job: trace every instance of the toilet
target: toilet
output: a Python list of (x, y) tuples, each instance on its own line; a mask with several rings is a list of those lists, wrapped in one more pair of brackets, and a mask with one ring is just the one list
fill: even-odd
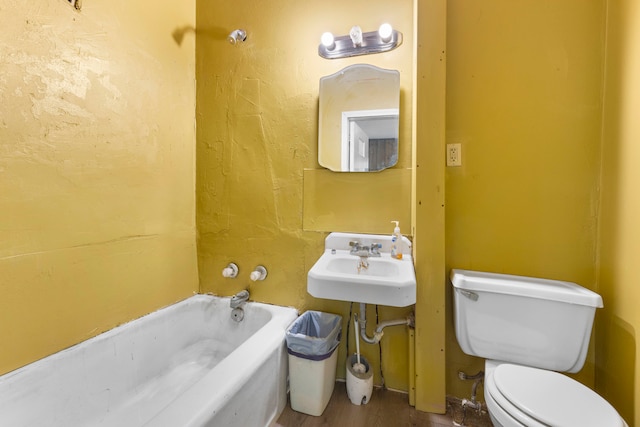
[(454, 291), (454, 319), (457, 340), (465, 354), (485, 358), (484, 396), (491, 419), (495, 427), (628, 427), (624, 420), (608, 402), (589, 388), (559, 372), (576, 373), (583, 367), (588, 350), (595, 309), (604, 306), (599, 295), (574, 283), (518, 276), (454, 269), (450, 276)]

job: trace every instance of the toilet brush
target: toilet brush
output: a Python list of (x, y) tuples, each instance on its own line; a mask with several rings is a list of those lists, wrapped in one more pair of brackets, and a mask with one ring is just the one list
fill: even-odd
[(353, 365), (353, 369), (355, 373), (361, 374), (365, 373), (367, 369), (365, 365), (361, 363), (360, 358), (360, 345), (359, 328), (358, 315), (354, 313), (354, 325), (356, 337), (356, 350), (357, 362)]

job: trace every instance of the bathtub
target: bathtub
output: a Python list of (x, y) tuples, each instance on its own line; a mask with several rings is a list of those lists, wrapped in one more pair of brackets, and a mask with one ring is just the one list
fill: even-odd
[(298, 316), (295, 309), (256, 303), (245, 303), (243, 321), (232, 321), (228, 298), (196, 295), (183, 301), (150, 314), (0, 377), (0, 426), (164, 426), (171, 427), (194, 426), (266, 426), (274, 423), (286, 405), (287, 358), (285, 340), (285, 328)]

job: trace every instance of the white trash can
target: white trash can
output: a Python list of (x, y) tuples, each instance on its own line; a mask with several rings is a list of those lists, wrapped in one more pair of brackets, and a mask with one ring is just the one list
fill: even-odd
[(289, 366), (290, 400), (292, 410), (319, 417), (324, 411), (331, 397), (335, 384), (337, 360), (337, 349), (340, 339), (342, 316), (314, 311), (307, 311), (288, 327), (286, 334)]

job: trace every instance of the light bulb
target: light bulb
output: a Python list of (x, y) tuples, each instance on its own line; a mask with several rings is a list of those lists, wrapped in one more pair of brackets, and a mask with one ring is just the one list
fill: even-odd
[(335, 47), (335, 43), (333, 34), (330, 32), (326, 32), (322, 34), (321, 38), (321, 42), (324, 47), (328, 50), (333, 50)]
[(379, 28), (379, 35), (382, 41), (386, 43), (390, 41), (393, 33), (393, 29), (391, 25), (387, 23), (383, 23)]

